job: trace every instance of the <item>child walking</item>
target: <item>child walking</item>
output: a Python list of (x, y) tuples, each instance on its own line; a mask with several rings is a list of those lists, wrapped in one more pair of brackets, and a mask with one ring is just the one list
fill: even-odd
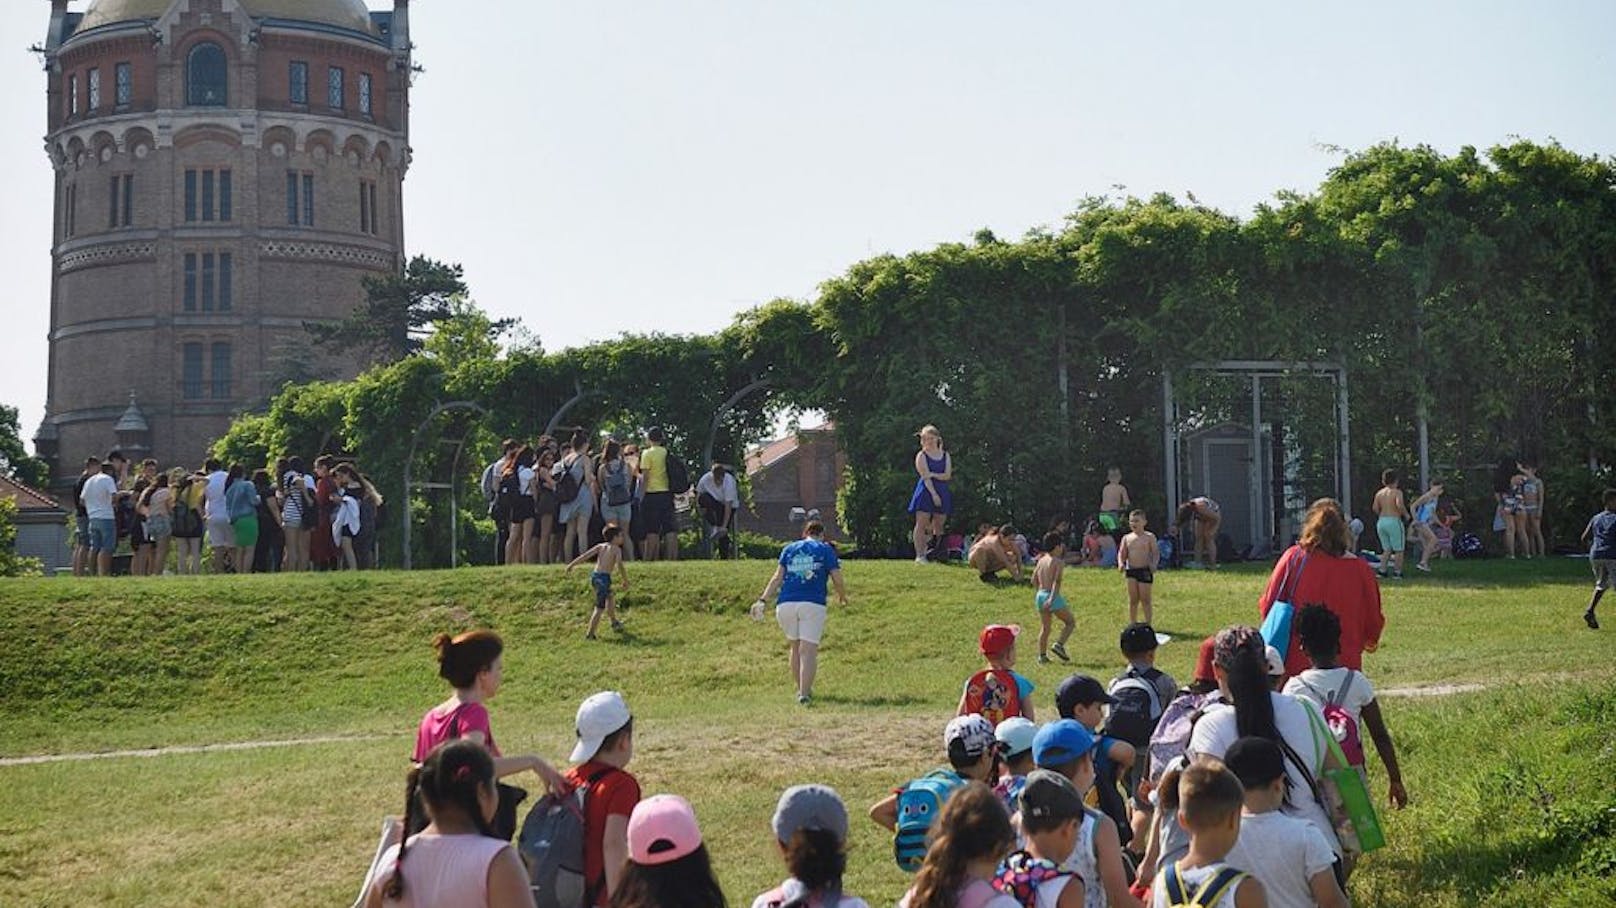
[(603, 542), (585, 551), (567, 565), (566, 571), (570, 573), (573, 568), (591, 558), (597, 559), (589, 580), (595, 593), (595, 604), (589, 621), (586, 639), (592, 640), (597, 639), (596, 632), (603, 613), (607, 616), (613, 630), (621, 632), (624, 628), (617, 615), (614, 593), (612, 587), (612, 574), (614, 570), (618, 573), (624, 591), (629, 587), (622, 552), (623, 535), (622, 528), (616, 524), (608, 524), (603, 531)]
[(996, 892), (992, 887), (1000, 861), (1015, 845), (1015, 836), (1003, 802), (984, 784), (972, 782), (953, 794), (947, 801), (936, 821), (935, 837), (912, 886), (899, 903), (900, 908), (1021, 908), (1013, 897)]
[(1590, 543), (1589, 557), (1595, 580), (1594, 592), (1583, 617), (1588, 628), (1596, 630), (1600, 628), (1595, 613), (1597, 605), (1616, 574), (1616, 488), (1606, 488), (1603, 493), (1604, 510), (1595, 515), (1589, 522), (1581, 538), (1584, 543)]
[(1255, 877), (1263, 885), (1270, 907), (1283, 908), (1351, 908), (1333, 872), (1335, 855), (1321, 833), (1310, 823), (1286, 815), (1282, 810), (1287, 796), (1285, 758), (1279, 745), (1263, 737), (1238, 738), (1226, 754), (1226, 764), (1239, 780), (1244, 790), (1244, 806), (1237, 843), (1227, 857), (1228, 864)]
[(1129, 604), (1129, 624), (1140, 623), (1139, 612), (1142, 606), (1144, 624), (1153, 624), (1152, 593), (1154, 568), (1159, 562), (1159, 550), (1156, 536), (1146, 529), (1147, 521), (1143, 510), (1134, 510), (1129, 515), (1130, 532), (1122, 538), (1117, 567), (1126, 579)]
[(1064, 776), (1049, 770), (1037, 769), (1030, 773), (1018, 799), (1021, 828), (1026, 840), (1025, 848), (1008, 855), (992, 885), (1000, 892), (1012, 896), (1023, 908), (1085, 908), (1084, 882), (1071, 871), (1062, 870), (1060, 865), (1076, 846), (1080, 824), (1084, 814), (1081, 796), (1073, 783)]
[(1183, 859), (1161, 868), (1151, 887), (1153, 908), (1192, 904), (1209, 908), (1267, 908), (1264, 886), (1255, 878), (1232, 867), (1224, 861), (1239, 840), (1244, 794), (1239, 780), (1221, 762), (1211, 759), (1192, 763), (1179, 778), (1178, 818), (1190, 837), (1190, 847)]
[[(1048, 653), (1051, 649), (1063, 662), (1070, 661), (1065, 645), (1074, 630), (1075, 622), (1061, 590), (1065, 564), (1065, 540), (1059, 533), (1051, 531), (1042, 538), (1044, 551), (1034, 569), (1035, 606), (1041, 622), (1038, 662), (1045, 665), (1049, 662)], [(1049, 641), (1053, 617), (1059, 617), (1064, 625), (1058, 641), (1050, 648)]]

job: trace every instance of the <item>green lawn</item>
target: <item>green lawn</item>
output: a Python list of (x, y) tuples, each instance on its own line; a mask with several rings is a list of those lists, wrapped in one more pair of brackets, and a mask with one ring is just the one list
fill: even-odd
[[(1028, 588), (983, 586), (968, 571), (888, 562), (846, 564), (852, 606), (832, 614), (815, 705), (795, 706), (776, 628), (744, 617), (772, 567), (768, 563), (630, 565), (629, 637), (583, 642), (587, 577), (541, 568), (289, 577), (12, 580), (0, 586), (0, 757), (335, 735), (381, 737), (288, 748), (0, 766), (0, 905), (334, 905), (352, 897), (382, 814), (402, 807), (402, 776), (420, 712), (443, 697), (428, 641), (435, 632), (491, 625), (507, 639), (505, 688), (490, 708), (503, 749), (565, 756), (576, 702), (603, 686), (623, 690), (637, 715), (635, 770), (647, 792), (678, 791), (695, 802), (732, 901), (744, 904), (781, 874), (766, 830), (780, 788), (810, 779), (837, 786), (856, 813), (849, 890), (890, 905), (905, 887), (885, 835), (858, 815), (887, 789), (939, 762), (940, 735), (965, 676), (976, 667), (975, 634), (989, 620), (1036, 624)], [(1419, 906), (1616, 905), (1616, 787), (1610, 771), (1616, 740), (1616, 631), (1589, 633), (1577, 617), (1588, 593), (1585, 563), (1553, 562), (1441, 564), (1438, 575), (1387, 587), (1388, 634), (1365, 668), (1381, 689), (1479, 681), (1489, 690), (1450, 697), (1387, 700), (1415, 805), (1388, 820), (1392, 847), (1371, 857), (1352, 883), (1358, 905)], [(1213, 573), (1164, 572), (1158, 584), (1158, 627), (1184, 639), (1161, 650), (1161, 666), (1183, 679), (1200, 637), (1236, 620), (1252, 621), (1265, 571), (1235, 568)], [(1115, 638), (1127, 609), (1115, 574), (1070, 571), (1067, 591), (1079, 618), (1072, 653), (1078, 668), (1103, 675), (1116, 669)], [(1069, 668), (1031, 664), (1019, 666), (1041, 686), (1035, 703), (1048, 714), (1054, 686)]]

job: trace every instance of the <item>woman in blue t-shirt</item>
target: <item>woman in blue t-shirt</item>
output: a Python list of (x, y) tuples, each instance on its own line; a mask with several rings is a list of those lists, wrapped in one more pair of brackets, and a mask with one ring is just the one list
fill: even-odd
[(824, 528), (822, 521), (812, 520), (805, 525), (803, 539), (786, 545), (782, 551), (776, 570), (753, 607), (753, 617), (761, 619), (770, 598), (779, 591), (775, 617), (790, 643), (790, 670), (797, 687), (797, 698), (800, 705), (810, 702), (813, 682), (817, 669), (817, 652), (825, 625), (827, 605), (827, 585), (834, 582), (839, 606), (848, 604), (836, 549), (823, 540)]

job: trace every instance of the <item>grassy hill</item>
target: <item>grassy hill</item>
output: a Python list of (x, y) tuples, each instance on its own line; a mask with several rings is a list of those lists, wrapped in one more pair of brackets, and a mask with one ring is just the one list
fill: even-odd
[[(964, 569), (850, 561), (845, 569), (853, 605), (832, 613), (814, 705), (796, 706), (777, 629), (744, 616), (772, 567), (764, 562), (630, 566), (628, 634), (586, 643), (587, 576), (540, 568), (279, 577), (5, 581), (0, 589), (0, 757), (335, 736), (346, 740), (277, 748), (0, 766), (0, 905), (332, 905), (353, 897), (381, 815), (401, 809), (403, 776), (420, 712), (445, 696), (428, 644), (433, 633), (487, 625), (507, 640), (505, 687), (490, 707), (502, 749), (564, 757), (578, 700), (599, 688), (622, 689), (637, 715), (635, 771), (647, 792), (677, 791), (695, 802), (732, 902), (744, 904), (781, 875), (767, 827), (780, 788), (806, 780), (837, 786), (855, 814), (849, 889), (880, 905), (895, 902), (907, 880), (891, 863), (889, 838), (859, 815), (889, 788), (940, 761), (940, 735), (965, 677), (976, 667), (975, 632), (991, 620), (1036, 625), (1028, 588), (983, 585)], [(1582, 629), (1586, 564), (1553, 562), (1443, 565), (1439, 575), (1386, 588), (1387, 639), (1365, 667), (1381, 690), (1483, 682), (1485, 692), (1386, 701), (1415, 805), (1388, 820), (1393, 846), (1371, 857), (1352, 883), (1358, 905), (1616, 905), (1616, 790), (1608, 775), (1616, 740), (1616, 635)], [(1199, 638), (1233, 621), (1252, 621), (1265, 572), (1237, 568), (1214, 573), (1165, 572), (1158, 583), (1158, 627), (1180, 639), (1161, 649), (1161, 666), (1184, 679)], [(1072, 571), (1067, 586), (1078, 620), (1071, 666), (1037, 666), (1024, 646), (1022, 669), (1041, 687), (1034, 702), (1049, 714), (1054, 685), (1072, 669), (1108, 677), (1120, 664), (1114, 645), (1127, 608), (1115, 573)]]

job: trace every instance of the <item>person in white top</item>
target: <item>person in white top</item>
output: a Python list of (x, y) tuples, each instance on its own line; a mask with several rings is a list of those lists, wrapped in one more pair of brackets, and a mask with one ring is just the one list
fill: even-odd
[(1269, 908), (1264, 885), (1257, 879), (1225, 862), (1238, 839), (1242, 822), (1243, 790), (1237, 778), (1219, 760), (1210, 759), (1193, 762), (1179, 777), (1179, 821), (1190, 833), (1190, 848), (1181, 860), (1163, 866), (1151, 884), (1152, 908), (1171, 908), (1178, 905), (1194, 905), (1203, 908)]
[(1263, 639), (1255, 627), (1234, 626), (1217, 633), (1214, 645), (1214, 672), (1225, 702), (1208, 708), (1195, 725), (1187, 751), (1193, 756), (1221, 759), (1238, 738), (1252, 735), (1272, 741), (1286, 753), (1286, 769), (1291, 785), (1286, 814), (1315, 824), (1338, 857), (1343, 853), (1328, 812), (1317, 796), (1317, 781), (1323, 769), (1337, 767), (1324, 739), (1324, 720), (1312, 703), (1270, 690)]
[(116, 468), (110, 458), (101, 465), (101, 471), (89, 477), (85, 482), (80, 495), (80, 501), (85, 509), (89, 525), (89, 547), (96, 564), (96, 573), (100, 576), (110, 576), (112, 568), (112, 557), (117, 544), (115, 501), (117, 494), (117, 481), (114, 476)]
[(949, 796), (931, 831), (934, 837), (913, 885), (899, 902), (900, 908), (1023, 908), (1014, 897), (996, 891), (992, 885), (999, 863), (1015, 847), (1015, 834), (1003, 800), (985, 784), (972, 781)]
[(1266, 739), (1249, 737), (1237, 740), (1226, 755), (1226, 763), (1244, 787), (1244, 803), (1238, 839), (1225, 861), (1231, 866), (1254, 876), (1262, 883), (1270, 908), (1351, 908), (1333, 872), (1335, 857), (1321, 834), (1309, 823), (1284, 815), (1281, 809), (1286, 796), (1284, 756), (1279, 747)]
[(204, 508), (207, 541), (212, 551), (212, 568), (214, 573), (224, 573), (228, 565), (229, 556), (235, 545), (234, 535), (225, 496), (230, 477), (219, 460), (211, 458), (204, 463), (206, 478)]
[(498, 806), (493, 759), (482, 745), (462, 737), (445, 743), (432, 751), (420, 767), (411, 773), (404, 828), (410, 827), (419, 793), (430, 823), (421, 832), (386, 850), (379, 859), (373, 877), (367, 881), (363, 901), (366, 908), (389, 906), (454, 906), (458, 908), (531, 908), (535, 906), (526, 869), (510, 843), (495, 836), (490, 825)]
[(708, 473), (703, 474), (696, 484), (697, 503), (706, 524), (711, 528), (710, 534), (716, 541), (716, 546), (721, 557), (728, 557), (732, 543), (729, 537), (731, 521), (741, 505), (736, 481), (723, 464), (714, 463)]

